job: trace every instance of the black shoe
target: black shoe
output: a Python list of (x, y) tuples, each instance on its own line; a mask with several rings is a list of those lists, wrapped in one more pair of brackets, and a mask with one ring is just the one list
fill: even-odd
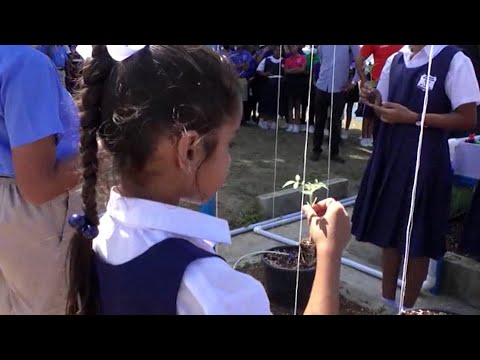
[(316, 161), (315, 162), (319, 160), (321, 155), (321, 152), (313, 152), (310, 157), (311, 162), (312, 161)]
[(345, 159), (344, 159), (338, 155), (333, 155), (331, 158), (331, 160), (338, 163), (343, 164), (346, 162)]

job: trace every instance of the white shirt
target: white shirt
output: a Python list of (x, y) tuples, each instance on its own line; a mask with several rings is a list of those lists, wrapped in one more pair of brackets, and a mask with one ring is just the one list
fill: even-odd
[[(471, 61), (463, 52), (459, 51), (452, 59), (445, 81), (445, 91), (447, 96), (450, 100), (454, 110), (464, 104), (471, 103), (475, 103), (480, 106), (480, 92), (473, 65)], [(426, 45), (415, 57), (411, 58), (412, 52), (407, 45), (399, 51), (403, 53), (405, 64), (407, 68), (415, 68), (428, 64), (431, 45)], [(381, 95), (383, 101), (387, 101), (388, 97), (391, 64), (393, 59), (396, 54), (392, 54), (387, 60), (384, 66), (378, 83), (377, 88)], [(432, 57), (434, 58), (448, 45), (434, 45)]]
[[(213, 217), (191, 210), (142, 199), (123, 197), (112, 188), (106, 212), (100, 221), (98, 237), (93, 240), (93, 249), (106, 262), (113, 265), (123, 264), (142, 254), (151, 247), (168, 238), (180, 237), (207, 251), (214, 253), (213, 243), (230, 244), (230, 235), (228, 223), (224, 220)], [(195, 260), (187, 267), (178, 293), (177, 304), (177, 314), (182, 315), (204, 315), (211, 314), (226, 315), (271, 314), (269, 301), (262, 284), (249, 275), (234, 270), (223, 260), (216, 257)]]

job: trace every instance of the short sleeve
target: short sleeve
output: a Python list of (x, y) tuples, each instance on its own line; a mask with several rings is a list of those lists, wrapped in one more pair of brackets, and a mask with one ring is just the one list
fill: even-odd
[(260, 72), (264, 72), (266, 59), (265, 57), (259, 64), (257, 68), (257, 71)]
[(211, 257), (197, 260), (189, 265), (186, 270), (179, 291), (177, 299), (177, 310), (180, 315), (271, 315), (269, 299), (261, 283), (247, 274), (234, 270), (223, 260)]
[(32, 54), (26, 55), (11, 67), (5, 75), (0, 94), (8, 136), (12, 148), (28, 144), (49, 136), (63, 133), (63, 128), (60, 117), (60, 96), (58, 75), (50, 60), (44, 55), (39, 52)]
[(480, 104), (480, 92), (478, 83), (473, 65), (470, 59), (463, 52), (457, 52), (452, 59), (445, 81), (445, 91), (451, 102), (453, 111), (463, 104), (471, 103)]

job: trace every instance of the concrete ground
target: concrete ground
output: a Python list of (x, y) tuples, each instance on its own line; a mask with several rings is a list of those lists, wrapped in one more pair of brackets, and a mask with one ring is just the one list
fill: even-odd
[[(395, 314), (396, 312), (384, 306), (381, 296), (381, 280), (351, 268), (342, 265), (341, 276), (341, 294), (348, 299), (368, 308), (381, 315)], [(232, 237), (232, 246), (220, 246), (218, 252), (232, 265), (241, 257), (247, 254), (268, 249), (282, 244), (251, 232)], [(439, 309), (467, 315), (480, 315), (480, 308), (475, 308), (460, 300), (446, 295), (434, 296), (427, 292), (423, 292), (416, 305), (417, 307)], [(380, 265), (381, 254), (380, 249), (370, 244), (362, 243), (352, 239), (344, 252), (343, 256), (352, 260), (376, 269), (381, 270)], [(300, 221), (272, 229), (270, 231), (296, 241), (299, 239)], [(254, 262), (259, 261), (259, 256), (253, 256), (244, 259), (245, 262)], [(302, 237), (306, 234), (306, 225), (303, 221)]]

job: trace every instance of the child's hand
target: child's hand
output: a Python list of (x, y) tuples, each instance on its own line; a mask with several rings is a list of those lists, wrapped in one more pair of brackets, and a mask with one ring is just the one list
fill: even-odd
[(343, 250), (349, 241), (351, 236), (351, 223), (348, 214), (342, 204), (330, 198), (317, 203), (313, 207), (310, 205), (304, 205), (303, 210), (309, 223), (309, 231), (312, 239), (316, 245), (317, 253), (321, 253), (336, 257), (340, 257)]
[(379, 91), (368, 84), (368, 82), (364, 83), (365, 82), (360, 82), (359, 85), (359, 93), (360, 101), (365, 104), (370, 106), (373, 105), (380, 105), (381, 103), (381, 96)]
[(418, 118), (418, 114), (412, 111), (406, 107), (400, 104), (387, 102), (380, 106), (373, 106), (382, 121), (388, 123), (394, 124), (398, 123), (403, 124), (415, 124)]

